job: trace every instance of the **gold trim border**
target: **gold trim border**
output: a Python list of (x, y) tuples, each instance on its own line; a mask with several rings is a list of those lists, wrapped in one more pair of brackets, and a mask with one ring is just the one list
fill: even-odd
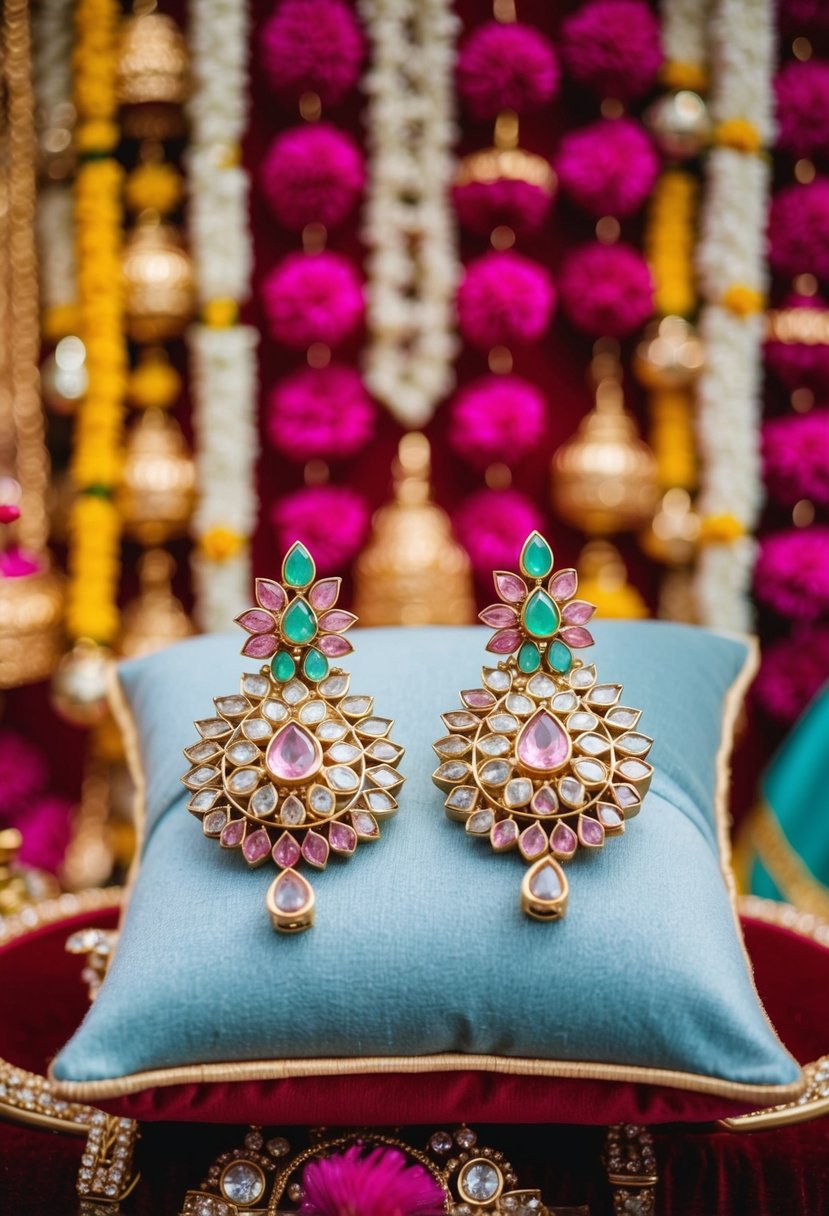
[[(405, 1074), (474, 1071), (504, 1075), (638, 1083), (722, 1096), (763, 1106), (795, 1100), (804, 1089), (804, 1079), (780, 1086), (733, 1082), (707, 1075), (639, 1066), (455, 1053), (443, 1053), (429, 1056), (328, 1058), (289, 1060), (234, 1061), (174, 1066), (92, 1081), (66, 1081), (55, 1078), (51, 1064), (48, 1075), (59, 1095), (84, 1101), (122, 1097), (145, 1089), (183, 1084), (400, 1073)], [(756, 988), (740, 924), (729, 837), (728, 797), (736, 723), (749, 685), (759, 665), (759, 645), (753, 636), (728, 634), (746, 645), (746, 658), (725, 695), (715, 767), (714, 812), (720, 867), (730, 899), (736, 933), (744, 958), (749, 981), (769, 1029), (782, 1050), (786, 1050), (766, 1012)], [(135, 782), (138, 847), (125, 894), (122, 917), (126, 914), (144, 835), (146, 782), (141, 761), (136, 725), (114, 665), (108, 686), (112, 709), (124, 734), (128, 763)]]
[(790, 843), (772, 809), (766, 802), (761, 802), (752, 811), (743, 829), (746, 845), (753, 846), (757, 857), (787, 902), (824, 919), (829, 919), (829, 890), (815, 877)]

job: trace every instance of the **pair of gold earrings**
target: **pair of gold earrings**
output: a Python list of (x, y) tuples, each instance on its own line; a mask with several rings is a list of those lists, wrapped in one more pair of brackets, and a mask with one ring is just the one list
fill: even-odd
[[(188, 808), (223, 849), (238, 849), (251, 868), (272, 860), (279, 871), (265, 898), (274, 929), (296, 933), (313, 925), (316, 896), (299, 868), (324, 869), (332, 854), (348, 858), (361, 843), (379, 839), (381, 822), (395, 814), (403, 778), (397, 768), (405, 750), (390, 738), (392, 720), (376, 713), (372, 696), (351, 693), (349, 673), (331, 664), (354, 649), (345, 634), (358, 618), (337, 607), (341, 579), (317, 579), (312, 554), (298, 541), (284, 558), (281, 581), (256, 580), (256, 605), (236, 618), (248, 635), (241, 654), (264, 662), (257, 673), (243, 673), (239, 692), (214, 698), (215, 715), (195, 722), (200, 739), (184, 751), (191, 767), (181, 780), (191, 792)], [(521, 548), (520, 573), (494, 572), (498, 601), (479, 615), (494, 631), (486, 647), (499, 661), (482, 669), (481, 686), (460, 692), (461, 706), (442, 715), (446, 733), (433, 745), (439, 761), (432, 780), (446, 794), (445, 813), (499, 853), (516, 850), (527, 865), (521, 884), (521, 908), (539, 921), (561, 918), (566, 910), (569, 885), (562, 865), (580, 849), (595, 850), (624, 830), (626, 820), (637, 814), (654, 772), (646, 758), (653, 741), (637, 730), (641, 711), (620, 704), (621, 685), (600, 683), (596, 670), (575, 655), (594, 642), (587, 626), (595, 608), (577, 597), (576, 570), (554, 570), (551, 546), (535, 531)]]

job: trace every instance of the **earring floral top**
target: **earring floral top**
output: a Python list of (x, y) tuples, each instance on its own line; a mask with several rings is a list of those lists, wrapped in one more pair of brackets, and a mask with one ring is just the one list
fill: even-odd
[(432, 780), (446, 793), (446, 815), (463, 823), (468, 835), (487, 840), (497, 853), (517, 850), (529, 867), (521, 884), (521, 906), (529, 916), (546, 921), (565, 915), (569, 887), (562, 865), (580, 849), (590, 851), (603, 847), (608, 837), (623, 834), (626, 821), (638, 813), (654, 772), (646, 759), (653, 741), (637, 730), (641, 711), (621, 704), (622, 685), (600, 682), (595, 665), (587, 665), (573, 653), (593, 645), (593, 638), (586, 626), (596, 609), (577, 597), (576, 570), (554, 571), (552, 550), (540, 533), (532, 532), (521, 551), (519, 573), (495, 571), (494, 582), (500, 601), (479, 614), (495, 630), (486, 650), (503, 657), (496, 667), (482, 669), (482, 686), (460, 692), (462, 707), (442, 715), (448, 733), (433, 745), (440, 762)]

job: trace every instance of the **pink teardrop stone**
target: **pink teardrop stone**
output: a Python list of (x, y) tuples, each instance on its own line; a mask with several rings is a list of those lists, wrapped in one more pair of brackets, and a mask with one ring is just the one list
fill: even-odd
[(302, 847), (302, 854), (307, 863), (322, 869), (327, 863), (329, 851), (328, 841), (316, 832), (311, 831), (305, 837)]
[(567, 824), (561, 823), (556, 826), (551, 841), (553, 852), (562, 856), (569, 856), (574, 853), (577, 846), (577, 839), (575, 834)]
[(336, 852), (344, 854), (354, 853), (357, 841), (356, 834), (351, 826), (335, 820), (331, 825), (329, 831), (329, 840), (331, 848)]
[(276, 881), (273, 892), (273, 900), (279, 911), (287, 914), (299, 912), (309, 900), (310, 889), (307, 883), (292, 870), (286, 870)]
[(523, 580), (513, 573), (497, 571), (493, 576), (497, 592), (502, 599), (511, 603), (521, 602), (527, 596), (527, 587)]
[(296, 865), (300, 857), (300, 848), (296, 841), (288, 833), (284, 833), (274, 846), (272, 855), (275, 863), (281, 868), (286, 869)]
[(329, 578), (314, 584), (309, 593), (309, 601), (312, 607), (318, 611), (323, 611), (331, 607), (337, 600), (339, 592), (340, 578)]
[(278, 779), (294, 782), (308, 779), (321, 767), (321, 757), (313, 739), (304, 728), (294, 723), (289, 723), (278, 731), (269, 744), (266, 755), (266, 764), (270, 773)]
[(520, 849), (526, 859), (531, 860), (542, 855), (548, 848), (548, 839), (543, 829), (537, 824), (533, 824), (520, 835)]
[(246, 838), (242, 847), (243, 855), (250, 865), (255, 865), (262, 861), (269, 853), (271, 846), (268, 834), (263, 828), (254, 832)]
[(553, 575), (548, 584), (548, 590), (553, 599), (560, 601), (570, 599), (575, 593), (577, 589), (577, 575), (575, 569), (565, 569)]
[(517, 749), (518, 758), (525, 767), (538, 772), (551, 772), (562, 766), (570, 756), (570, 743), (567, 734), (559, 724), (547, 711), (540, 709), (533, 716), (522, 730), (518, 738)]

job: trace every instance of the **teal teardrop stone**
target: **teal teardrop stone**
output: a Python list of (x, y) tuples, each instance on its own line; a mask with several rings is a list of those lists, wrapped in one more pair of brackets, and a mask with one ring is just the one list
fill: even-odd
[(560, 614), (558, 608), (548, 593), (541, 588), (537, 588), (529, 597), (523, 611), (522, 618), (524, 626), (533, 637), (542, 638), (552, 637), (560, 625)]
[(303, 672), (308, 679), (313, 682), (317, 682), (323, 679), (327, 675), (329, 668), (328, 660), (318, 649), (312, 648), (306, 655), (303, 664)]
[(275, 679), (280, 682), (286, 682), (294, 676), (295, 670), (295, 662), (289, 653), (285, 651), (281, 651), (273, 659), (271, 665), (271, 670)]
[(560, 673), (565, 674), (569, 671), (572, 665), (573, 659), (572, 653), (566, 645), (556, 639), (551, 645), (547, 653), (547, 660), (549, 665), (552, 670)]
[(525, 642), (521, 647), (518, 656), (518, 665), (521, 671), (529, 674), (536, 671), (540, 664), (540, 655), (537, 646), (532, 642)]
[(521, 552), (520, 563), (522, 572), (533, 578), (545, 578), (553, 568), (553, 554), (548, 542), (537, 532), (533, 532), (528, 538)]
[(284, 637), (289, 641), (296, 644), (304, 644), (310, 641), (317, 633), (317, 620), (312, 608), (301, 598), (297, 598), (286, 608), (281, 621), (281, 629)]
[(283, 580), (287, 585), (297, 588), (303, 588), (307, 586), (313, 581), (315, 573), (315, 565), (309, 552), (301, 542), (295, 542), (285, 557), (282, 570)]

